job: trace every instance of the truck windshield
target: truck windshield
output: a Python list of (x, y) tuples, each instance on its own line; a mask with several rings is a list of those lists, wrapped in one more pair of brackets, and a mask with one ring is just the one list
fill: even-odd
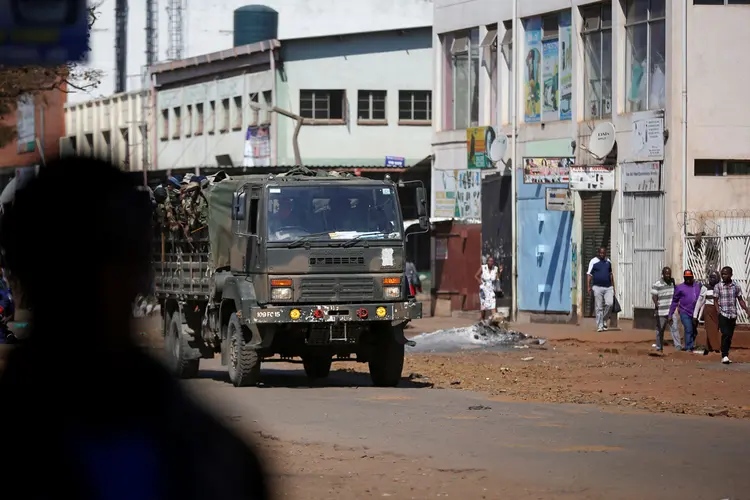
[(402, 238), (402, 223), (395, 193), (393, 188), (381, 186), (296, 186), (270, 187), (267, 217), (268, 235), (268, 242), (288, 242), (302, 238), (313, 240), (349, 240), (353, 238), (398, 239)]

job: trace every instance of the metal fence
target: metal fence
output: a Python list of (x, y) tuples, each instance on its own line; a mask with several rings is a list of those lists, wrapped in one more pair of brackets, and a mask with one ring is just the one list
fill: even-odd
[[(683, 249), (687, 262), (687, 267), (691, 269), (699, 281), (706, 281), (709, 271), (718, 270), (727, 265), (733, 268), (733, 277), (740, 285), (746, 295), (750, 282), (750, 211), (734, 210), (732, 211), (717, 211), (680, 214), (680, 225), (688, 230), (683, 232)], [(750, 325), (750, 319), (744, 311), (739, 311), (738, 323)]]

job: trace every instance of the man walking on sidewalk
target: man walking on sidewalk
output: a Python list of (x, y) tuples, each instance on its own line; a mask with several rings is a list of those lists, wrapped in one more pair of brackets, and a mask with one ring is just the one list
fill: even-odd
[(675, 349), (679, 351), (682, 348), (678, 325), (673, 321), (669, 320), (673, 317), (669, 315), (670, 309), (675, 289), (675, 282), (672, 276), (671, 268), (665, 266), (662, 271), (662, 277), (652, 287), (651, 293), (655, 308), (657, 326), (656, 333), (656, 342), (655, 347), (658, 352), (663, 352), (664, 329), (669, 325)]
[(714, 288), (714, 302), (719, 314), (718, 322), (721, 333), (721, 347), (722, 363), (727, 364), (732, 363), (728, 356), (736, 324), (738, 311), (737, 308), (737, 303), (749, 314), (748, 307), (743, 298), (741, 289), (739, 284), (732, 279), (733, 271), (731, 267), (727, 266), (721, 269), (721, 275), (722, 281), (716, 284)]
[(673, 315), (678, 306), (680, 319), (683, 325), (685, 344), (685, 351), (693, 352), (695, 345), (696, 329), (697, 321), (693, 318), (696, 303), (700, 295), (701, 285), (695, 282), (693, 272), (689, 269), (684, 271), (683, 276), (684, 280), (682, 284), (678, 285), (675, 289), (668, 316), (669, 316), (670, 327), (673, 322)]
[(587, 285), (589, 292), (593, 294), (595, 302), (596, 319), (598, 332), (606, 331), (614, 300), (614, 280), (611, 262), (607, 257), (606, 252), (606, 248), (600, 246), (597, 256), (590, 260), (587, 273)]

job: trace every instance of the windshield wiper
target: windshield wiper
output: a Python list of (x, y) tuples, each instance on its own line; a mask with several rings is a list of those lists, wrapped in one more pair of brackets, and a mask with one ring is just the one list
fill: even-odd
[(355, 245), (362, 240), (371, 239), (372, 236), (376, 236), (382, 234), (381, 232), (370, 232), (364, 233), (358, 235), (353, 238), (348, 240), (340, 245), (345, 248), (351, 247)]
[(301, 246), (305, 243), (310, 240), (310, 238), (326, 235), (330, 233), (330, 231), (324, 231), (322, 232), (314, 233), (303, 236), (291, 242), (287, 246), (287, 248), (295, 248)]

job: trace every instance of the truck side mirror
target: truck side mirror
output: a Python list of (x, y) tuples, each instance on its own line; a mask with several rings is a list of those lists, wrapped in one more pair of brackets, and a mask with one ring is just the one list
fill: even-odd
[(246, 201), (246, 195), (245, 191), (240, 193), (233, 193), (232, 212), (232, 220), (240, 221), (244, 221), (246, 217)]
[(417, 214), (420, 219), (427, 216), (427, 212), (426, 189), (423, 187), (416, 187), (416, 202)]

